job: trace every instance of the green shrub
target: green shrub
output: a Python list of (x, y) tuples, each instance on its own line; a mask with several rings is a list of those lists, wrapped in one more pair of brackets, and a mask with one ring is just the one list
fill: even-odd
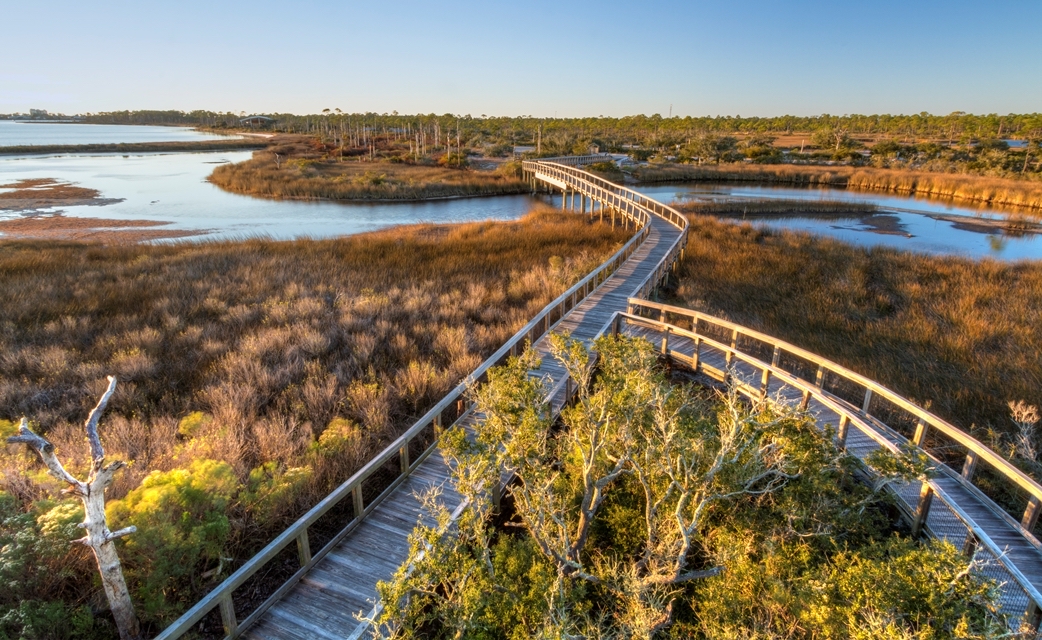
[(112, 529), (133, 525), (138, 527), (137, 533), (127, 537), (121, 551), (127, 578), (139, 615), (143, 621), (168, 621), (200, 595), (209, 578), (217, 578), (223, 563), (231, 525), (226, 511), (240, 486), (230, 464), (210, 460), (194, 460), (188, 468), (149, 474), (137, 489), (130, 491), (124, 499), (107, 504), (107, 516)]

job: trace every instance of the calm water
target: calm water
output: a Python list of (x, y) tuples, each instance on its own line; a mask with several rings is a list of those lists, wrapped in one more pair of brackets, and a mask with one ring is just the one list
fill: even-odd
[(0, 120), (0, 146), (79, 144), (97, 144), (157, 142), (192, 141), (225, 137), (212, 134), (204, 133), (181, 127), (114, 125), (73, 124), (61, 123), (33, 122), (24, 123), (6, 120)]
[(959, 216), (971, 222), (979, 218), (1001, 218), (1002, 214), (985, 209), (953, 205), (928, 199), (821, 188), (808, 189), (765, 186), (750, 186), (731, 183), (693, 185), (688, 183), (636, 187), (638, 191), (666, 203), (676, 200), (727, 198), (772, 198), (816, 200), (820, 199), (872, 203), (880, 208), (879, 212), (847, 219), (827, 219), (808, 217), (761, 218), (749, 220), (754, 224), (775, 228), (809, 232), (864, 246), (882, 245), (900, 249), (940, 255), (958, 255), (976, 258), (988, 257), (1008, 261), (1042, 258), (1042, 235), (1031, 234), (1018, 237), (1005, 235), (994, 230), (980, 231), (961, 228), (951, 221), (939, 219), (935, 216)]
[[(61, 208), (69, 216), (159, 220), (169, 223), (169, 228), (209, 231), (198, 238), (236, 238), (260, 236), (282, 239), (301, 237), (329, 237), (360, 233), (396, 225), (423, 222), (437, 223), (516, 219), (528, 211), (534, 199), (526, 195), (394, 204), (344, 204), (329, 202), (271, 201), (226, 193), (205, 181), (217, 164), (247, 160), (251, 152), (196, 153), (119, 155), (113, 154), (0, 157), (0, 185), (27, 178), (54, 178), (99, 190), (102, 197), (124, 200), (104, 207), (82, 206)], [(639, 187), (641, 192), (665, 202), (695, 198), (765, 198), (850, 200), (877, 204), (886, 211), (858, 218), (835, 220), (793, 217), (756, 220), (755, 224), (810, 232), (865, 246), (884, 245), (911, 251), (1013, 260), (1042, 258), (1042, 236), (1009, 237), (993, 231), (970, 230), (931, 215), (959, 215), (971, 220), (1000, 214), (921, 199), (837, 190), (691, 183)], [(197, 139), (204, 134), (181, 128), (51, 124), (24, 124), (0, 121), (0, 145)]]
[(301, 237), (328, 237), (360, 233), (402, 224), (421, 222), (451, 222), (516, 219), (528, 211), (533, 200), (526, 196), (497, 197), (398, 204), (339, 204), (331, 202), (270, 201), (227, 193), (205, 181), (217, 164), (250, 159), (251, 152), (224, 152), (219, 153), (198, 153), (119, 155), (77, 155), (0, 157), (0, 185), (27, 178), (55, 178), (99, 190), (102, 198), (123, 198), (123, 202), (105, 206), (60, 207), (67, 216), (159, 220), (172, 223), (166, 228), (211, 230), (203, 238), (236, 238), (260, 236), (282, 239)]

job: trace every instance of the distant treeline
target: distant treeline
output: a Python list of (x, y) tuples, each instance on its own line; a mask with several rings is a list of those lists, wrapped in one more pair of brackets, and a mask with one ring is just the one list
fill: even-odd
[[(961, 142), (995, 138), (1042, 138), (1042, 113), (981, 115), (956, 112), (947, 115), (917, 114), (837, 115), (757, 117), (726, 116), (665, 118), (658, 114), (620, 117), (552, 118), (420, 114), (412, 115), (365, 113), (343, 113), (335, 109), (327, 109), (318, 114), (302, 115), (277, 113), (263, 114), (276, 120), (269, 128), (282, 132), (313, 133), (329, 136), (336, 134), (393, 133), (403, 136), (423, 132), (440, 140), (458, 133), (466, 143), (537, 144), (564, 138), (580, 141), (592, 140), (607, 148), (630, 144), (663, 147), (678, 143), (704, 133), (781, 135), (822, 131), (843, 131), (855, 136), (881, 136), (913, 141), (927, 139)], [(217, 128), (239, 127), (241, 118), (248, 114), (197, 110), (192, 112), (172, 111), (125, 111), (84, 114), (81, 121), (86, 123), (187, 125)]]

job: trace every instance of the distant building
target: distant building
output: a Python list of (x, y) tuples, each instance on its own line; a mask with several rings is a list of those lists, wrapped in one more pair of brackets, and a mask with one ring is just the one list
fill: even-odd
[(37, 109), (30, 109), (29, 113), (31, 118), (47, 118), (49, 115), (47, 110)]
[(258, 115), (253, 115), (239, 119), (240, 125), (254, 127), (261, 127), (270, 126), (275, 123), (274, 119), (266, 116)]

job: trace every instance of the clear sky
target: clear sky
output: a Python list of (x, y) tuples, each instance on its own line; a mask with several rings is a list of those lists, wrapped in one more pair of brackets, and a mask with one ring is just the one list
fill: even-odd
[(842, 2), (743, 0), (709, 2), (670, 0), (520, 1), (360, 2), (347, 0), (133, 1), (0, 0), (0, 113), (40, 108), (69, 113), (132, 109), (160, 109), (314, 113), (325, 108), (377, 112), (560, 116), (651, 114), (698, 115), (801, 115), (861, 113), (1042, 112), (1042, 0), (878, 0)]

